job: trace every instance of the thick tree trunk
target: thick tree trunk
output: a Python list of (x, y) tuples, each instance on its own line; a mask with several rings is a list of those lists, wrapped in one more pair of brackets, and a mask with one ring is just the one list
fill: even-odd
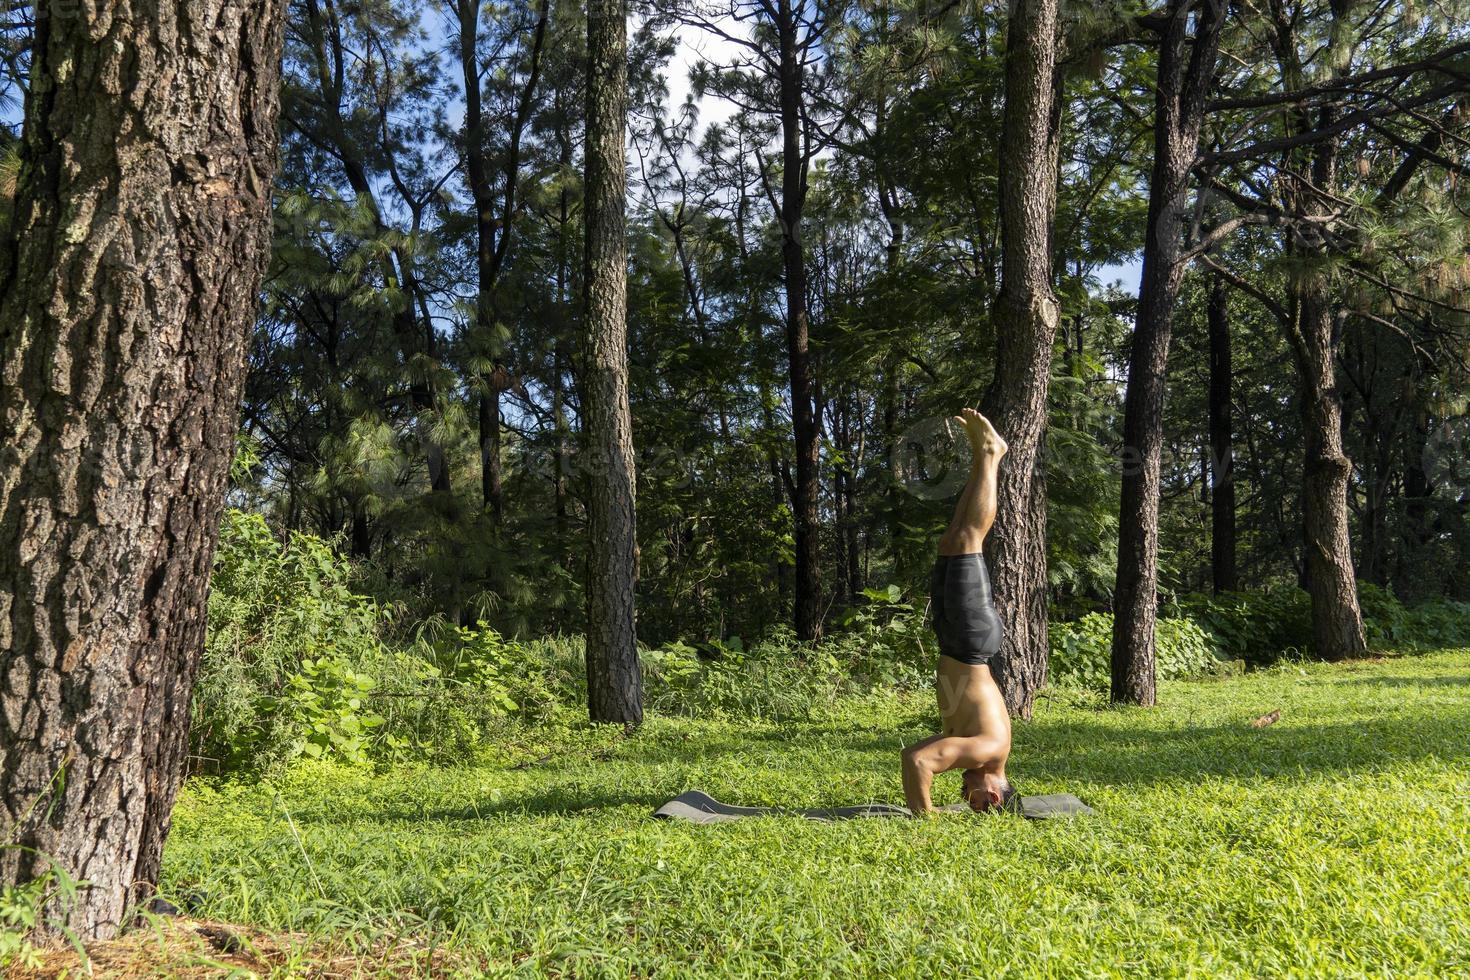
[(1200, 4), (1196, 36), (1190, 44), (1189, 27), (1196, 0), (1181, 0), (1171, 4), (1161, 37), (1155, 107), (1155, 145), (1138, 314), (1132, 339), (1125, 405), (1123, 467), (1111, 661), (1111, 699), (1116, 702), (1150, 705), (1156, 703), (1155, 664), (1159, 500), (1166, 370), (1175, 301), (1184, 269), (1184, 238), (1190, 171), (1195, 161), (1206, 96), (1213, 78), (1223, 7), (1208, 0)]
[(1002, 288), (995, 307), (997, 360), (995, 380), (985, 399), (985, 412), (1010, 445), (998, 477), (998, 517), (986, 543), (996, 599), (1006, 626), (1004, 645), (991, 666), (1011, 712), (1029, 719), (1037, 690), (1045, 685), (1048, 653), (1047, 608), (1046, 509), (1041, 463), (1052, 353), (1060, 313), (1051, 280), (1051, 244), (1057, 192), (1060, 106), (1056, 62), (1058, 39), (1058, 0), (1015, 0), (1007, 31), (1007, 54), (999, 198), (1002, 236)]
[(798, 45), (798, 13), (792, 0), (778, 0), (776, 21), (779, 49), (779, 92), (782, 138), (782, 198), (778, 215), (782, 232), (782, 255), (785, 286), (787, 345), (796, 471), (792, 499), (795, 522), (795, 628), (799, 641), (820, 641), (822, 628), (819, 535), (819, 432), (815, 414), (815, 395), (809, 345), (806, 266), (800, 227), (808, 185), (803, 106), (803, 57)]
[(1341, 395), (1336, 378), (1336, 325), (1330, 292), (1320, 273), (1306, 272), (1299, 286), (1299, 321), (1294, 346), (1302, 387), (1301, 404), (1305, 439), (1304, 492), (1304, 526), (1306, 581), (1311, 596), (1314, 644), (1318, 656), (1332, 661), (1362, 656), (1367, 649), (1351, 549), (1347, 493), (1352, 467), (1343, 447)]
[[(1367, 648), (1352, 557), (1347, 496), (1352, 467), (1344, 449), (1342, 434), (1342, 398), (1336, 377), (1343, 311), (1336, 310), (1329, 263), (1331, 226), (1323, 220), (1336, 207), (1338, 140), (1325, 139), (1289, 155), (1282, 195), (1290, 213), (1318, 219), (1318, 224), (1301, 224), (1289, 230), (1288, 246), (1300, 265), (1292, 277), (1287, 332), (1297, 369), (1304, 438), (1303, 513), (1303, 577), (1311, 598), (1315, 654), (1334, 661), (1363, 655)], [(1329, 102), (1316, 112), (1316, 126), (1326, 128), (1338, 120), (1339, 107)], [(1293, 86), (1304, 83), (1301, 65), (1289, 62), (1284, 76)], [(1334, 4), (1333, 19), (1344, 16), (1347, 8)], [(1311, 124), (1302, 117), (1297, 128), (1306, 129)]]
[(627, 96), (627, 0), (592, 0), (588, 13), (588, 40), (585, 203), (586, 237), (585, 359), (583, 400), (589, 469), (588, 524), (588, 623), (586, 652), (591, 720), (636, 725), (642, 722), (642, 680), (636, 645), (634, 597), (636, 578), (635, 479), (627, 361), (625, 204), (626, 195), (625, 138)]
[(0, 850), (0, 886), (26, 881), (46, 870), (48, 856), (73, 877), (90, 881), (65, 921), (81, 937), (107, 937), (121, 927), (125, 910), (153, 889), (185, 756), (190, 698), (204, 633), (207, 588), (237, 424), (245, 351), (269, 246), (271, 189), (278, 152), (276, 123), (284, 4), (281, 0), (155, 0), (62, 7), (37, 3), (33, 74), (14, 224), (0, 247), (0, 413), (5, 431), (0, 469), (0, 825), (25, 849)]
[(1237, 566), (1236, 503), (1233, 446), (1233, 411), (1232, 407), (1233, 365), (1228, 309), (1229, 294), (1224, 279), (1217, 275), (1212, 276), (1208, 304), (1209, 380), (1208, 412), (1211, 450), (1212, 581), (1215, 593), (1232, 592), (1239, 590)]

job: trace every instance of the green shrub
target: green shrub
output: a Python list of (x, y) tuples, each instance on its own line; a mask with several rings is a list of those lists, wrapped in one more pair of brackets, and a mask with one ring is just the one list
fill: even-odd
[(208, 636), (193, 700), (192, 753), (226, 768), (269, 768), (303, 755), (360, 764), (374, 758), (459, 759), (483, 746), (486, 732), (515, 713), (541, 718), (564, 699), (548, 671), (537, 667), (539, 650), (508, 642), (486, 626), (421, 629), (417, 638), (393, 644), (389, 609), (351, 589), (353, 567), (319, 537), (293, 533), (283, 545), (260, 516), (231, 510), (224, 519), (211, 590)]
[(838, 627), (823, 646), (837, 658), (841, 669), (857, 687), (866, 688), (875, 686), (909, 689), (932, 679), (937, 646), (927, 622), (925, 605), (906, 599), (897, 585), (890, 585), (885, 589), (866, 589), (863, 594), (866, 601), (846, 611), (838, 620)]
[[(390, 608), (353, 591), (354, 567), (318, 537), (296, 533), (281, 543), (258, 515), (230, 511), (224, 521), (210, 599), (208, 636), (195, 693), (192, 751), (227, 768), (275, 766), (301, 756), (354, 764), (383, 759), (458, 763), (515, 741), (514, 725), (535, 724), (571, 729), (586, 719), (585, 647), (581, 637), (553, 636), (525, 642), (506, 638), (482, 621), (470, 627), (435, 619), (420, 625), (413, 636), (396, 636)], [(877, 691), (914, 691), (932, 684), (936, 648), (923, 606), (892, 587), (867, 590), (861, 603), (841, 614), (821, 647), (798, 643), (788, 627), (778, 628), (749, 648), (738, 637), (697, 648), (679, 640), (642, 653), (648, 707), (653, 713), (776, 720), (810, 718), (830, 711), (836, 700)], [(1157, 624), (1157, 672), (1163, 680), (1219, 672), (1222, 660), (1264, 664), (1311, 648), (1310, 598), (1298, 588), (1247, 593), (1181, 596), (1167, 603)], [(1470, 645), (1470, 605), (1442, 600), (1408, 608), (1384, 590), (1365, 585), (1361, 593), (1370, 641), (1375, 648)], [(1055, 683), (1097, 690), (1108, 686), (1112, 617), (1104, 612), (1051, 625), (1051, 676)]]
[[(1310, 595), (1297, 587), (1222, 594), (1191, 594), (1178, 597), (1164, 607), (1167, 615), (1192, 619), (1208, 633), (1221, 657), (1261, 667), (1284, 658), (1303, 657), (1313, 650)], [(1470, 645), (1470, 604), (1440, 598), (1408, 607), (1387, 590), (1370, 583), (1359, 583), (1359, 596), (1369, 648), (1411, 650)]]
[[(316, 727), (324, 725), (344, 741), (339, 743), (352, 757), (360, 754), (348, 730), (370, 728), (371, 712), (351, 720), (364, 692), (371, 690), (376, 667), (384, 657), (379, 637), (391, 620), (387, 610), (349, 588), (350, 567), (335, 555), (327, 542), (307, 534), (292, 534), (286, 543), (278, 542), (261, 516), (232, 510), (225, 515), (212, 581), (207, 638), (194, 695), (192, 753), (226, 767), (276, 763), (333, 738)], [(326, 712), (336, 712), (335, 723), (325, 720)], [(344, 695), (344, 686), (357, 689), (356, 695)]]
[[(1050, 625), (1050, 679), (1054, 684), (1106, 690), (1110, 682), (1110, 664), (1113, 618), (1110, 613), (1093, 613), (1073, 622), (1054, 623)], [(1157, 621), (1156, 670), (1160, 680), (1202, 676), (1219, 672), (1223, 665), (1209, 636), (1195, 623), (1189, 619), (1161, 618)]]
[(49, 897), (48, 883), (43, 877), (18, 886), (0, 886), (0, 969), (24, 969), (37, 970), (41, 967), (40, 949), (30, 941), (31, 932), (40, 924), (42, 912)]
[(911, 690), (932, 683), (936, 650), (921, 606), (905, 598), (898, 586), (865, 590), (863, 603), (845, 612), (822, 644), (816, 648), (798, 642), (788, 627), (777, 627), (748, 650), (739, 638), (712, 644), (704, 656), (688, 643), (677, 642), (643, 652), (645, 682), (650, 708), (661, 713), (695, 716), (740, 717), (773, 720), (812, 718), (830, 710), (834, 700), (877, 690)]
[(1178, 597), (1164, 606), (1165, 616), (1192, 620), (1209, 635), (1218, 654), (1226, 660), (1240, 660), (1255, 666), (1270, 664), (1284, 657), (1303, 657), (1312, 647), (1311, 609), (1309, 594), (1297, 588), (1278, 588), (1251, 592), (1212, 594), (1190, 594)]
[(1374, 649), (1418, 650), (1470, 645), (1470, 604), (1443, 598), (1433, 599), (1407, 607), (1389, 591), (1371, 583), (1360, 583), (1359, 596), (1370, 647)]
[[(46, 870), (22, 885), (0, 885), (0, 971), (40, 970), (42, 964), (41, 947), (31, 940), (36, 930), (43, 926), (60, 931), (86, 960), (84, 950), (73, 934), (62, 926), (62, 916), (55, 913), (75, 905), (77, 891), (87, 883), (71, 878), (59, 865), (49, 861)], [(0, 853), (20, 848), (11, 839), (0, 842)]]
[(773, 637), (746, 650), (739, 640), (718, 645), (714, 656), (701, 660), (698, 650), (686, 643), (678, 642), (642, 652), (648, 706), (658, 713), (705, 717), (735, 717), (774, 720), (809, 718), (820, 705), (829, 704), (841, 691), (839, 662), (829, 651), (800, 646), (778, 631)]
[(283, 701), (291, 729), (297, 733), (291, 744), (291, 756), (304, 754), (315, 759), (335, 755), (350, 763), (365, 763), (374, 732), (385, 723), (385, 719), (367, 708), (364, 703), (378, 683), (371, 675), (358, 671), (341, 655), (302, 659), (298, 672), (288, 676)]
[(494, 747), (489, 736), (515, 723), (549, 723), (570, 709), (586, 710), (585, 668), (580, 638), (551, 637), (525, 643), (505, 638), (482, 621), (472, 628), (436, 623), (420, 630), (417, 640), (395, 654), (396, 664), (383, 675), (389, 678), (374, 695), (373, 702), (388, 719), (386, 734), (392, 756), (454, 763)]

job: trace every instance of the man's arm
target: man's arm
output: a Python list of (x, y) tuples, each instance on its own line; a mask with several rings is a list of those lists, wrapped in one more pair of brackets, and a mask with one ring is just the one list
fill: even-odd
[(981, 768), (994, 760), (994, 753), (988, 750), (988, 741), (983, 735), (970, 737), (935, 735), (906, 748), (902, 755), (903, 784), (908, 808), (916, 816), (933, 812), (931, 793), (933, 778), (936, 774), (959, 768)]

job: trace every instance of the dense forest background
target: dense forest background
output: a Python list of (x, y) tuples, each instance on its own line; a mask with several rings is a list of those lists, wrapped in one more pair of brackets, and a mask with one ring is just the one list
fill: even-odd
[[(638, 631), (643, 644), (747, 642), (787, 628), (807, 595), (829, 631), (889, 584), (919, 598), (965, 461), (944, 420), (962, 405), (980, 405), (994, 380), (1001, 256), (998, 198), (1006, 12), (993, 4), (866, 0), (647, 4), (636, 10), (630, 57), (629, 348), (638, 498)], [(297, 0), (290, 4), (273, 258), (252, 347), (231, 504), (264, 515), (276, 535), (309, 531), (355, 562), (356, 588), (401, 609), (401, 621), (490, 626), (511, 637), (584, 630), (586, 471), (582, 433), (582, 160), (586, 15), (576, 2)], [(1331, 313), (1330, 376), (1340, 403), (1353, 573), (1407, 600), (1470, 596), (1470, 482), (1467, 478), (1466, 209), (1463, 120), (1470, 103), (1463, 11), (1440, 4), (1251, 1), (1225, 16), (1188, 184), (1162, 423), (1158, 558), (1161, 595), (1307, 584), (1307, 398), (1299, 345), (1303, 281), (1317, 284)], [(1142, 8), (1085, 2), (1064, 9), (1057, 66), (1059, 158), (1051, 283), (1059, 304), (1043, 456), (1048, 601), (1056, 621), (1110, 608), (1118, 559), (1120, 485), (1131, 463), (1123, 416), (1139, 297), (1131, 289), (1149, 227), (1162, 35)], [(811, 394), (808, 413), (793, 410), (790, 275), (781, 222), (799, 207)], [(6, 24), (6, 153), (0, 192), (12, 189), (28, 48), (25, 7), (12, 5)], [(796, 571), (803, 486), (816, 494), (815, 567)], [(776, 82), (781, 40), (791, 37), (803, 68), (796, 100)], [(816, 469), (802, 473), (803, 437), (815, 436)]]

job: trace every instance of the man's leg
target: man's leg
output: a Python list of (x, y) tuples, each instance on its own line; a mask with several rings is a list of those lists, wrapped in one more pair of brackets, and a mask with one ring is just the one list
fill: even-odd
[(940, 539), (938, 549), (940, 555), (972, 554), (981, 552), (984, 540), (995, 519), (997, 507), (997, 474), (1000, 461), (1008, 446), (987, 420), (975, 410), (967, 408), (956, 419), (964, 428), (971, 445), (972, 459), (969, 477), (957, 503), (949, 526)]

